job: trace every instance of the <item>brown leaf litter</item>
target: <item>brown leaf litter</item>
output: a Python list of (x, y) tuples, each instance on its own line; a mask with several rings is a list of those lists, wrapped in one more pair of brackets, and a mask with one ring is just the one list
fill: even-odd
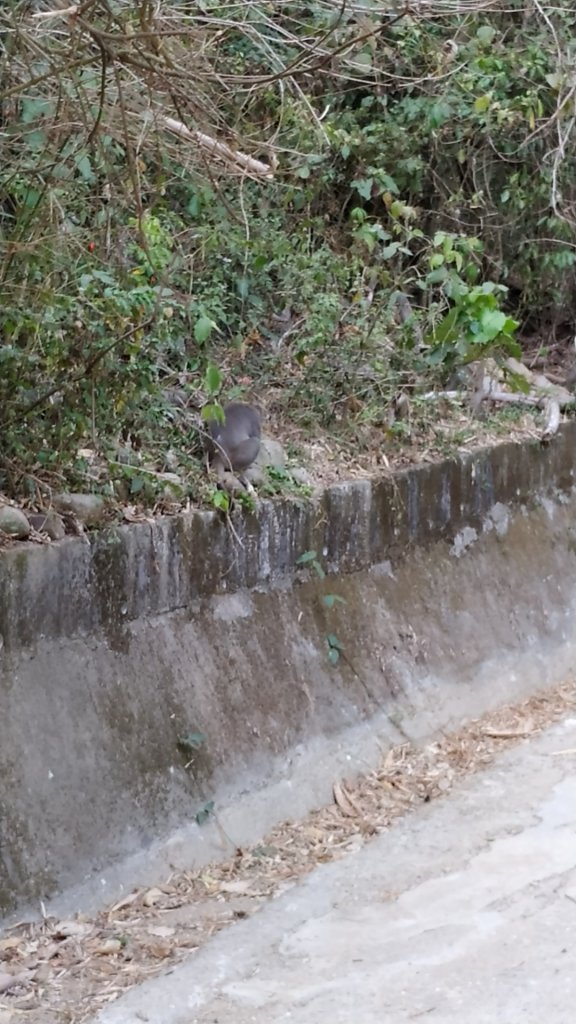
[[(308, 815), (303, 821), (283, 823), (250, 849), (238, 849), (232, 859), (193, 871), (176, 872), (156, 887), (138, 889), (97, 914), (60, 922), (47, 916), (41, 922), (21, 922), (7, 929), (0, 939), (0, 1024), (81, 1024), (128, 989), (182, 961), (228, 924), (254, 914), (266, 901), (286, 890), (318, 865), (339, 859), (387, 829), (394, 820), (449, 792), (458, 779), (487, 767), (501, 751), (538, 733), (576, 710), (576, 682), (568, 682), (559, 688), (490, 713), (420, 748), (407, 742), (388, 751), (378, 768), (356, 779), (338, 779), (334, 784), (334, 803)], [(575, 755), (572, 749), (556, 752), (565, 756)]]

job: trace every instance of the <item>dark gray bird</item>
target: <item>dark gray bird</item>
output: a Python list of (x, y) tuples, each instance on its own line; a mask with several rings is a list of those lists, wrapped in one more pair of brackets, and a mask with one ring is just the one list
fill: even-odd
[(224, 471), (242, 473), (256, 460), (260, 448), (261, 432), (261, 414), (252, 406), (238, 402), (231, 402), (224, 407), (224, 422), (212, 420), (207, 423), (211, 439), (209, 447), (210, 464), (220, 477)]

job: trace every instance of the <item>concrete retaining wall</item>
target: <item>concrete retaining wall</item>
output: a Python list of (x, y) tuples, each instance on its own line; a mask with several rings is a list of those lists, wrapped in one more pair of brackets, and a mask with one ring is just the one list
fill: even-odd
[[(322, 768), (322, 742), (359, 752), (362, 730), (397, 741), (559, 679), (572, 664), (576, 634), (576, 499), (574, 488), (576, 425), (567, 424), (549, 446), (508, 444), (468, 457), (397, 474), (393, 479), (334, 486), (315, 503), (262, 502), (254, 515), (235, 514), (233, 531), (218, 514), (196, 513), (120, 528), (43, 547), (20, 545), (0, 554), (0, 908), (5, 912), (95, 878), (113, 888), (114, 866), (145, 849), (140, 866), (153, 863), (159, 841), (177, 831), (187, 840), (163, 847), (171, 861), (211, 856), (206, 837), (222, 830), (222, 816), (209, 828), (194, 823), (208, 803), (229, 810), (223, 846), (244, 842), (255, 831), (328, 795), (332, 769)], [(315, 548), (328, 577), (297, 567), (298, 557)], [(344, 649), (337, 665), (331, 664), (327, 639), (331, 634)], [(294, 791), (298, 764), (308, 780), (307, 797)], [(258, 821), (249, 820), (260, 792)], [(198, 733), (190, 748), (179, 741)]]

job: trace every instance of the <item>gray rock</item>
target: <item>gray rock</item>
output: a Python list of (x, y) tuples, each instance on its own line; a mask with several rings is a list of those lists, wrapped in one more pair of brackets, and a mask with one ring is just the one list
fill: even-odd
[(260, 486), (266, 482), (266, 475), (263, 469), (256, 464), (246, 469), (242, 475), (244, 479), (254, 486)]
[(313, 481), (310, 475), (306, 469), (302, 467), (296, 467), (290, 471), (292, 478), (296, 484), (303, 486), (313, 486)]
[(270, 467), (280, 469), (285, 468), (287, 461), (287, 457), (283, 447), (278, 441), (270, 438), (262, 438), (258, 455), (255, 461), (255, 466), (262, 468)]
[(266, 468), (284, 469), (287, 461), (286, 454), (281, 444), (276, 440), (269, 438), (263, 438), (260, 445), (260, 449), (254, 463), (242, 474), (245, 479), (254, 485), (259, 486), (265, 483), (267, 479)]
[(61, 516), (52, 510), (45, 513), (33, 513), (29, 515), (29, 521), (34, 530), (45, 533), (50, 537), (50, 539), (55, 541), (63, 539), (66, 533), (65, 526)]
[(99, 524), (104, 518), (106, 511), (106, 501), (101, 495), (70, 492), (55, 495), (52, 502), (59, 511), (72, 513), (82, 523), (89, 526)]
[(178, 455), (173, 449), (169, 449), (165, 452), (164, 457), (165, 464), (167, 467), (168, 471), (175, 472), (179, 465), (179, 460)]
[(136, 466), (140, 460), (137, 452), (135, 452), (130, 446), (121, 446), (116, 449), (116, 461), (124, 465)]
[(19, 509), (9, 505), (3, 505), (0, 509), (0, 531), (9, 536), (19, 539), (27, 539), (31, 530), (30, 522), (24, 512)]

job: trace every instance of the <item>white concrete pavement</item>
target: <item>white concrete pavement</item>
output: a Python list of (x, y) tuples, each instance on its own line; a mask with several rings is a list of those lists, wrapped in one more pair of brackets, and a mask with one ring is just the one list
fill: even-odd
[(387, 833), (333, 864), (322, 866), (253, 916), (229, 927), (180, 967), (131, 991), (97, 1017), (98, 1024), (340, 1024), (402, 1024), (414, 1021), (439, 1024), (573, 1024), (576, 1020), (576, 719), (571, 719), (535, 739), (507, 751), (491, 769), (462, 781), (446, 798), (427, 805), (395, 824)]

